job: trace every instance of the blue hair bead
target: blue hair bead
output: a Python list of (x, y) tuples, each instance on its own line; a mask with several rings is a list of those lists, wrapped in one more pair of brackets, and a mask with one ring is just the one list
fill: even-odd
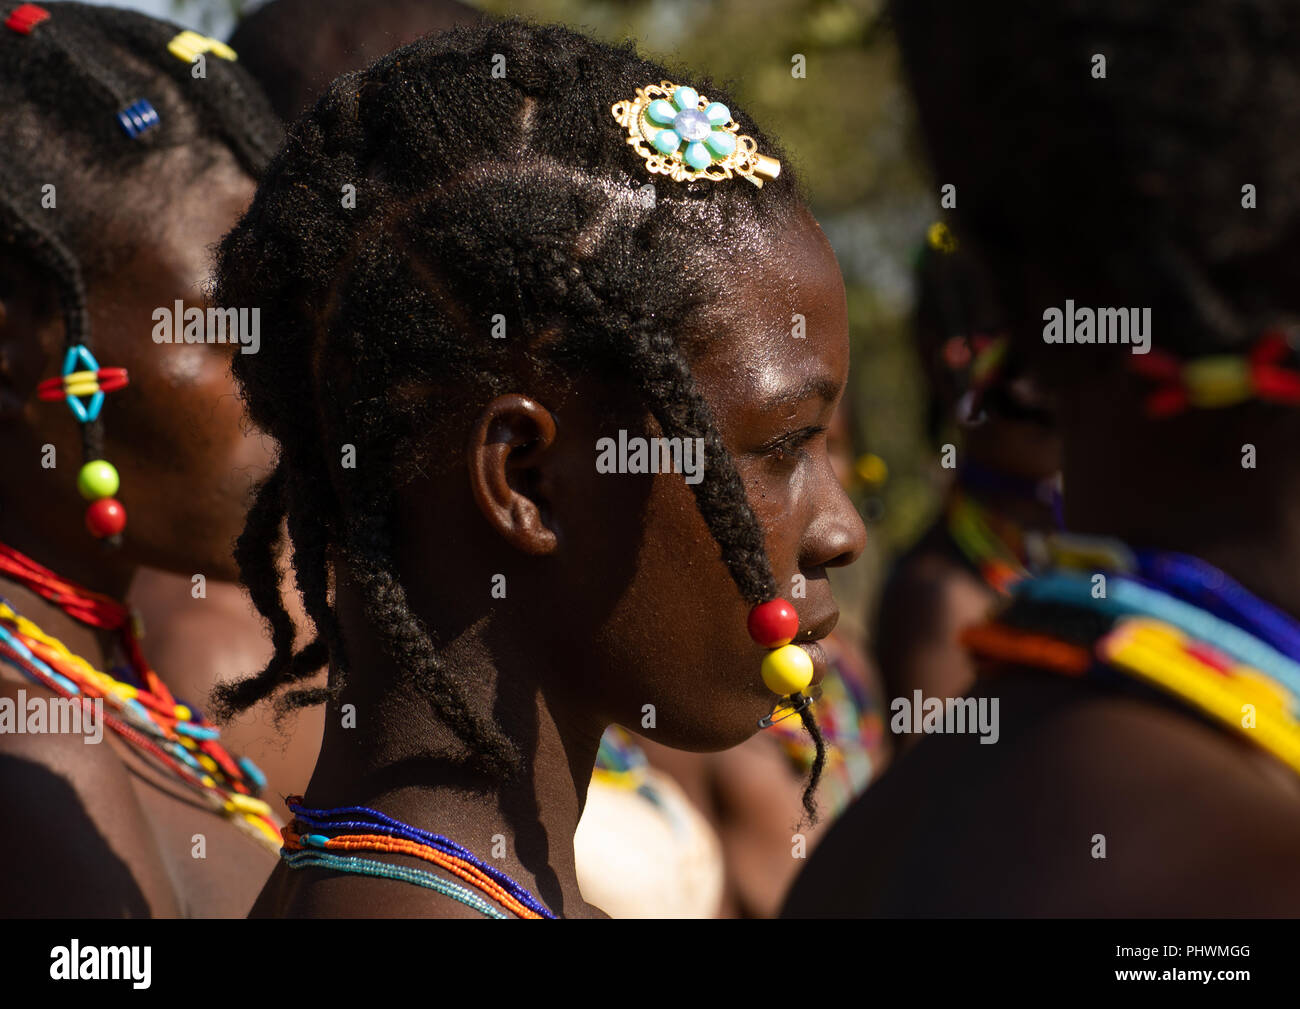
[(160, 121), (157, 111), (147, 99), (139, 99), (125, 107), (117, 113), (117, 117), (124, 130), (130, 138), (136, 139), (146, 131), (158, 125)]

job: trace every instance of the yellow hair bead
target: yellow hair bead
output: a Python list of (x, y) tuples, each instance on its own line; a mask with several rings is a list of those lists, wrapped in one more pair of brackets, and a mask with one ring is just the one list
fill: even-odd
[(803, 691), (812, 681), (814, 670), (812, 661), (805, 650), (795, 644), (788, 644), (770, 651), (764, 658), (761, 667), (761, 676), (767, 688), (780, 697)]
[(178, 704), (174, 708), (174, 717), (179, 721), (188, 722), (192, 720), (192, 712), (186, 705)]
[(210, 53), (222, 59), (233, 61), (237, 59), (235, 51), (217, 39), (205, 36), (187, 29), (175, 36), (168, 44), (168, 51), (182, 61), (192, 63), (199, 53)]
[(927, 240), (930, 247), (944, 254), (951, 254), (957, 251), (958, 245), (957, 240), (944, 221), (936, 221), (930, 225), (927, 231)]
[(1218, 355), (1200, 358), (1186, 362), (1183, 367), (1183, 377), (1188, 391), (1189, 401), (1195, 406), (1209, 408), (1227, 406), (1250, 399), (1251, 393), (1249, 362), (1244, 358)]
[(884, 485), (888, 478), (888, 467), (884, 459), (874, 453), (867, 453), (858, 457), (854, 465), (854, 472), (857, 478), (864, 483), (874, 486)]
[(206, 754), (201, 753), (197, 755), (197, 759), (200, 765), (211, 774), (216, 774), (220, 770), (215, 760)]

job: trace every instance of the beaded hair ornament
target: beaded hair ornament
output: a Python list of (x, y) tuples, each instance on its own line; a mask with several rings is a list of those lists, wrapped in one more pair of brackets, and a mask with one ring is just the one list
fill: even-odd
[(1154, 348), (1148, 354), (1133, 357), (1130, 366), (1135, 373), (1155, 383), (1157, 387), (1147, 398), (1145, 405), (1148, 416), (1155, 418), (1169, 417), (1192, 408), (1222, 408), (1253, 399), (1288, 406), (1300, 406), (1300, 372), (1290, 366), (1296, 358), (1296, 347), (1300, 345), (1300, 334), (1297, 330), (1280, 327), (1266, 331), (1244, 355), (1210, 355), (1186, 361)]
[(639, 88), (634, 99), (616, 102), (611, 108), (615, 120), (627, 130), (626, 142), (645, 160), (650, 173), (667, 175), (677, 182), (704, 180), (721, 181), (739, 175), (761, 188), (765, 180), (774, 180), (780, 173), (780, 160), (759, 153), (754, 138), (739, 134), (739, 128), (726, 105), (709, 101), (690, 87), (665, 81)]

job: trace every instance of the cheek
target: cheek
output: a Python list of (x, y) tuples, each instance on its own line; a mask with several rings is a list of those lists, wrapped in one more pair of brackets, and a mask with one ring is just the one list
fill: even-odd
[(763, 460), (747, 460), (737, 464), (751, 507), (763, 531), (769, 561), (779, 594), (788, 597), (790, 577), (799, 570), (799, 550), (803, 535), (816, 512), (820, 483), (827, 479), (835, 481), (828, 461), (823, 465), (812, 459), (802, 459), (795, 465), (785, 470), (774, 470)]
[(613, 671), (613, 680), (594, 685), (607, 700), (612, 718), (634, 728), (641, 724), (645, 704), (655, 705), (657, 731), (651, 735), (668, 745), (715, 748), (737, 744), (755, 731), (756, 721), (770, 708), (770, 699), (758, 673), (762, 652), (749, 638), (745, 624), (748, 611), (695, 504), (694, 495), (680, 476), (655, 477), (633, 538), (609, 548), (632, 558), (629, 581), (602, 585), (613, 603), (594, 640), (599, 666)]
[(131, 366), (131, 397), (115, 415), (107, 417), (106, 436), (113, 441), (125, 442), (126, 449), (139, 464), (180, 474), (202, 486), (224, 483), (232, 469), (264, 465), (268, 453), (260, 438), (245, 434), (241, 406), (229, 368), (229, 358), (202, 346), (151, 346)]

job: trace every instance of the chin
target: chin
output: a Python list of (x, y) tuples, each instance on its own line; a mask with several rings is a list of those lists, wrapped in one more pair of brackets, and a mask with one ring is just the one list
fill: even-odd
[[(639, 720), (628, 726), (632, 731), (671, 748), (694, 752), (716, 752), (730, 749), (745, 742), (759, 731), (758, 721), (770, 712), (775, 697), (765, 692), (758, 700), (752, 693), (731, 699), (724, 710), (676, 712), (659, 711), (657, 729), (639, 728)], [(668, 731), (668, 726), (677, 727), (677, 731)]]

